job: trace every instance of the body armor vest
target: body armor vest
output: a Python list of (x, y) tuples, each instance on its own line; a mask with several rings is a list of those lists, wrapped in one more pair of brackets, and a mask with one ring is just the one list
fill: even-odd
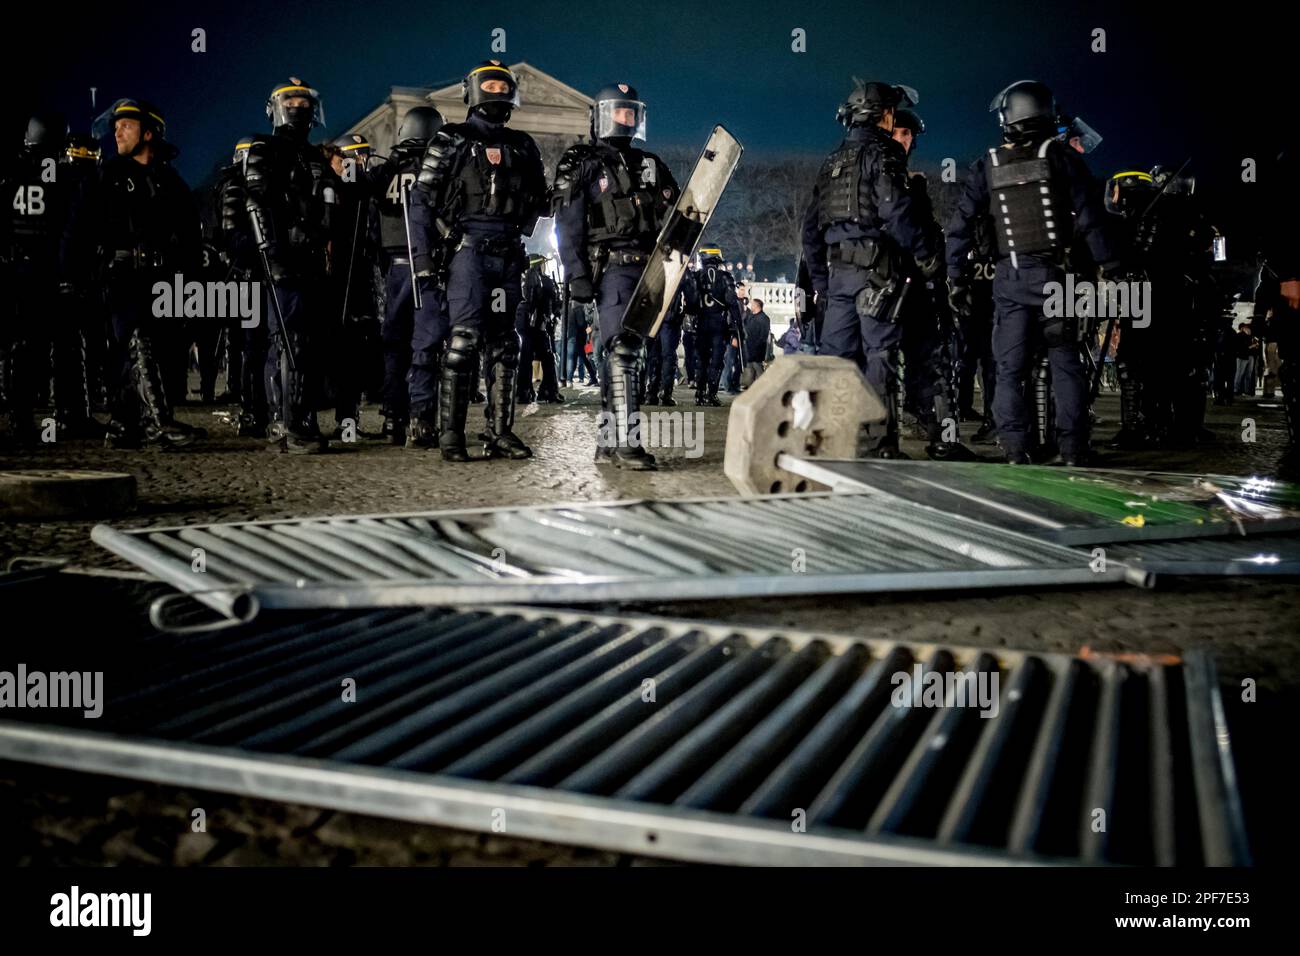
[(295, 247), (322, 250), (328, 238), (330, 208), (337, 200), (333, 185), (327, 180), (325, 160), (317, 148), (278, 135), (256, 141), (245, 158), (245, 182), (250, 191), (258, 184), (261, 201), (269, 208), (276, 241)]
[(467, 153), (461, 164), (451, 201), (453, 219), (474, 218), (490, 218), (503, 219), (521, 225), (529, 218), (535, 203), (535, 197), (526, 197), (523, 193), (525, 178), (524, 165), (526, 161), (520, 148), (506, 143), (490, 144), (470, 140)]
[(829, 155), (822, 165), (817, 177), (818, 203), (818, 227), (823, 230), (836, 223), (845, 222), (875, 224), (878, 216), (872, 192), (872, 184), (864, 174), (864, 153), (873, 147), (873, 143), (846, 140), (838, 149)]
[(702, 265), (696, 275), (696, 280), (699, 298), (699, 308), (704, 311), (720, 311), (728, 309), (728, 292), (734, 289), (732, 277), (721, 265)]
[(54, 181), (46, 181), (43, 175), (48, 167), (42, 162), (42, 158), (20, 156), (12, 166), (12, 173), (3, 180), (4, 200), (8, 206), (10, 235), (13, 244), (25, 254), (35, 257), (52, 254), (62, 226), (67, 192), (63, 178), (68, 172), (56, 165)]
[(1055, 140), (1049, 139), (1038, 145), (1030, 144), (990, 150), (987, 171), (990, 195), (990, 209), (995, 221), (998, 252), (1004, 256), (1059, 252), (1069, 245), (1073, 233), (1072, 212), (1059, 177), (1055, 177), (1048, 158), (1048, 149)]
[(176, 232), (175, 205), (180, 196), (176, 174), (167, 166), (157, 165), (141, 166), (132, 159), (117, 157), (103, 168), (103, 207), (100, 225), (105, 235), (104, 248), (109, 251), (135, 250), (146, 254), (157, 262), (168, 263), (174, 260), (183, 240)]
[[(402, 187), (413, 189), (423, 150), (406, 151), (399, 148), (395, 148), (392, 160), (383, 167), (377, 200), (380, 244), (386, 251), (406, 255), (407, 235), (402, 206)], [(407, 200), (413, 202), (413, 197)]]
[(599, 245), (652, 247), (658, 235), (660, 219), (657, 211), (661, 202), (657, 181), (658, 175), (657, 166), (652, 156), (641, 154), (641, 164), (634, 170), (628, 167), (628, 159), (636, 159), (636, 154), (628, 155), (615, 150), (603, 150), (597, 154), (597, 181), (600, 191), (598, 198), (587, 206), (588, 241)]

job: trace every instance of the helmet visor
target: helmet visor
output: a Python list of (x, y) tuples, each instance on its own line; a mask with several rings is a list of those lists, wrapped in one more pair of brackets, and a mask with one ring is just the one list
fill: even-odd
[(326, 123), (320, 95), (314, 88), (298, 84), (288, 84), (273, 91), (268, 104), (268, 114), (274, 128), (298, 125), (295, 121), (302, 115), (298, 110), (310, 110), (310, 127), (322, 127)]
[(1061, 137), (1064, 142), (1081, 153), (1090, 153), (1098, 147), (1104, 138), (1080, 117), (1074, 117), (1068, 125), (1061, 128)]
[(1150, 200), (1154, 192), (1152, 177), (1148, 173), (1137, 171), (1127, 171), (1113, 175), (1107, 182), (1105, 187), (1104, 204), (1107, 211), (1113, 215), (1126, 216), (1142, 211)]
[(918, 105), (919, 101), (919, 94), (916, 89), (906, 85), (897, 84), (893, 87), (898, 93), (900, 97), (897, 108), (909, 108)]
[(646, 104), (638, 100), (618, 99), (620, 100), (601, 100), (596, 104), (595, 133), (598, 138), (625, 137), (644, 141), (646, 137)]

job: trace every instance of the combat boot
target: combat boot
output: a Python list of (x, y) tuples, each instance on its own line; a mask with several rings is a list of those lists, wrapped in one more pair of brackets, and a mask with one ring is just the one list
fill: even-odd
[(513, 431), (515, 409), (517, 368), (514, 363), (517, 359), (517, 355), (512, 358), (505, 349), (494, 349), (491, 355), (491, 375), (488, 386), (486, 414), (488, 427), (480, 436), (489, 457), (504, 457), (514, 459), (524, 459), (532, 456), (532, 451)]

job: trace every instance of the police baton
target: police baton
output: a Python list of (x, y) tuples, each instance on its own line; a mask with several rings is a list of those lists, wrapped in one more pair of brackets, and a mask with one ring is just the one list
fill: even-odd
[(408, 265), (411, 275), (412, 292), (414, 308), (419, 311), (422, 307), (422, 300), (415, 268), (409, 212), (409, 194), (413, 184), (408, 180), (403, 180), (400, 189), (401, 202), (408, 254)]
[(566, 279), (562, 299), (562, 314), (561, 373), (560, 377), (566, 387), (570, 387), (568, 355), (570, 316), (570, 300), (568, 284)]
[(296, 361), (287, 334), (287, 327), (273, 278), (267, 250), (269, 246), (261, 220), (261, 209), (251, 200), (247, 205), (249, 217), (258, 251), (264, 277), (270, 291), (270, 297), (276, 314), (282, 349), (287, 356), (290, 369), (296, 373)]
[(356, 249), (359, 235), (359, 228), (361, 212), (366, 203), (364, 198), (358, 199), (348, 263), (347, 277), (345, 287), (345, 294), (342, 307), (341, 324), (346, 324), (350, 294), (350, 288), (354, 270)]

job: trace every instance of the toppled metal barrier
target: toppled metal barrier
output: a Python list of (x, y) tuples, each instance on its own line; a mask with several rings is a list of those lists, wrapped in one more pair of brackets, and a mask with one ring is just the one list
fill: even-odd
[(1100, 566), (1070, 548), (922, 505), (871, 495), (814, 494), (763, 497), (640, 501), (234, 523), (122, 531), (99, 524), (91, 533), (95, 541), (164, 581), (236, 619), (247, 620), (260, 608), (338, 608), (486, 603), (573, 604), (806, 594), (1060, 585), (1097, 585), (1125, 580), (1146, 584), (1145, 576), (1113, 561)]
[(105, 648), (102, 634), (17, 632), (2, 648), (0, 671), (18, 663), (74, 671), (95, 654), (105, 668), (101, 718), (64, 710), (0, 710), (0, 758), (515, 836), (693, 861), (773, 865), (1058, 863), (1241, 864), (1249, 861), (1228, 735), (1211, 661), (1197, 653), (1176, 664), (884, 642), (796, 631), (512, 608), (274, 613), (219, 634), (178, 636), (140, 631)]

